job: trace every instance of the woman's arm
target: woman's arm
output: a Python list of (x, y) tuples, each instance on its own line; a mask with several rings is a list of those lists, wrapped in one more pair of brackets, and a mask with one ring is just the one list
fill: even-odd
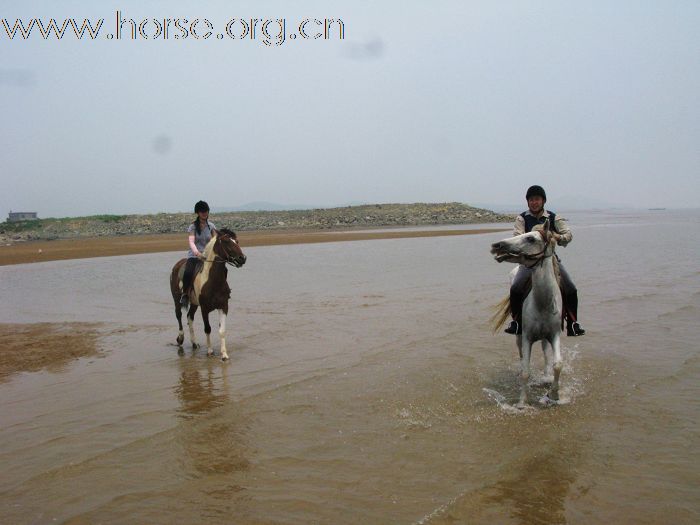
[(192, 252), (195, 256), (199, 257), (202, 255), (197, 248), (195, 244), (195, 235), (193, 234), (189, 234), (188, 239), (189, 245)]

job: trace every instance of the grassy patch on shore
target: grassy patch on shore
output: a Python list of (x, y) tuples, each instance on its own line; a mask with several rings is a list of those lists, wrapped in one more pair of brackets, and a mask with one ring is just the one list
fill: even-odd
[(128, 216), (124, 215), (98, 215), (79, 217), (49, 218), (17, 221), (10, 222), (6, 221), (0, 224), (0, 233), (16, 233), (30, 231), (40, 230), (52, 225), (64, 225), (70, 223), (95, 221), (105, 223), (116, 223), (124, 220)]

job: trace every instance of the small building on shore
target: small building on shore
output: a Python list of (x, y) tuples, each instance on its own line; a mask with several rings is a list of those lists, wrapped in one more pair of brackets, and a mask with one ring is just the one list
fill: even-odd
[(38, 219), (37, 212), (15, 212), (9, 211), (8, 222), (15, 222), (27, 220), (34, 220)]

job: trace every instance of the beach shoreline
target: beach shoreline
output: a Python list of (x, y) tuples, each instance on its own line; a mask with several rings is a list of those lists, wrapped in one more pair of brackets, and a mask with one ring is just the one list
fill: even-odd
[[(0, 266), (61, 260), (179, 251), (185, 253), (187, 245), (186, 234), (153, 234), (65, 239), (48, 241), (44, 240), (30, 241), (0, 247)], [(401, 228), (389, 229), (385, 227), (377, 230), (283, 230), (247, 231), (239, 232), (238, 236), (241, 245), (244, 249), (249, 247), (316, 243), (325, 242), (343, 242), (367, 240), (452, 236), (469, 235), (509, 231), (509, 228), (499, 228), (420, 230)]]

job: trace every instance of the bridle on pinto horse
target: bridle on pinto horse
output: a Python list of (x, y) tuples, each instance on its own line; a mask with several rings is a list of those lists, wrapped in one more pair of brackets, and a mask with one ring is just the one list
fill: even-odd
[[(222, 248), (228, 257), (223, 258), (214, 252), (214, 259), (211, 263), (222, 263), (230, 265), (238, 268), (241, 265), (234, 262), (241, 257), (239, 256), (232, 257), (230, 253), (226, 249), (223, 245)], [(219, 234), (217, 237), (217, 243), (220, 240), (230, 240), (238, 246), (238, 240), (229, 235), (225, 234)]]

